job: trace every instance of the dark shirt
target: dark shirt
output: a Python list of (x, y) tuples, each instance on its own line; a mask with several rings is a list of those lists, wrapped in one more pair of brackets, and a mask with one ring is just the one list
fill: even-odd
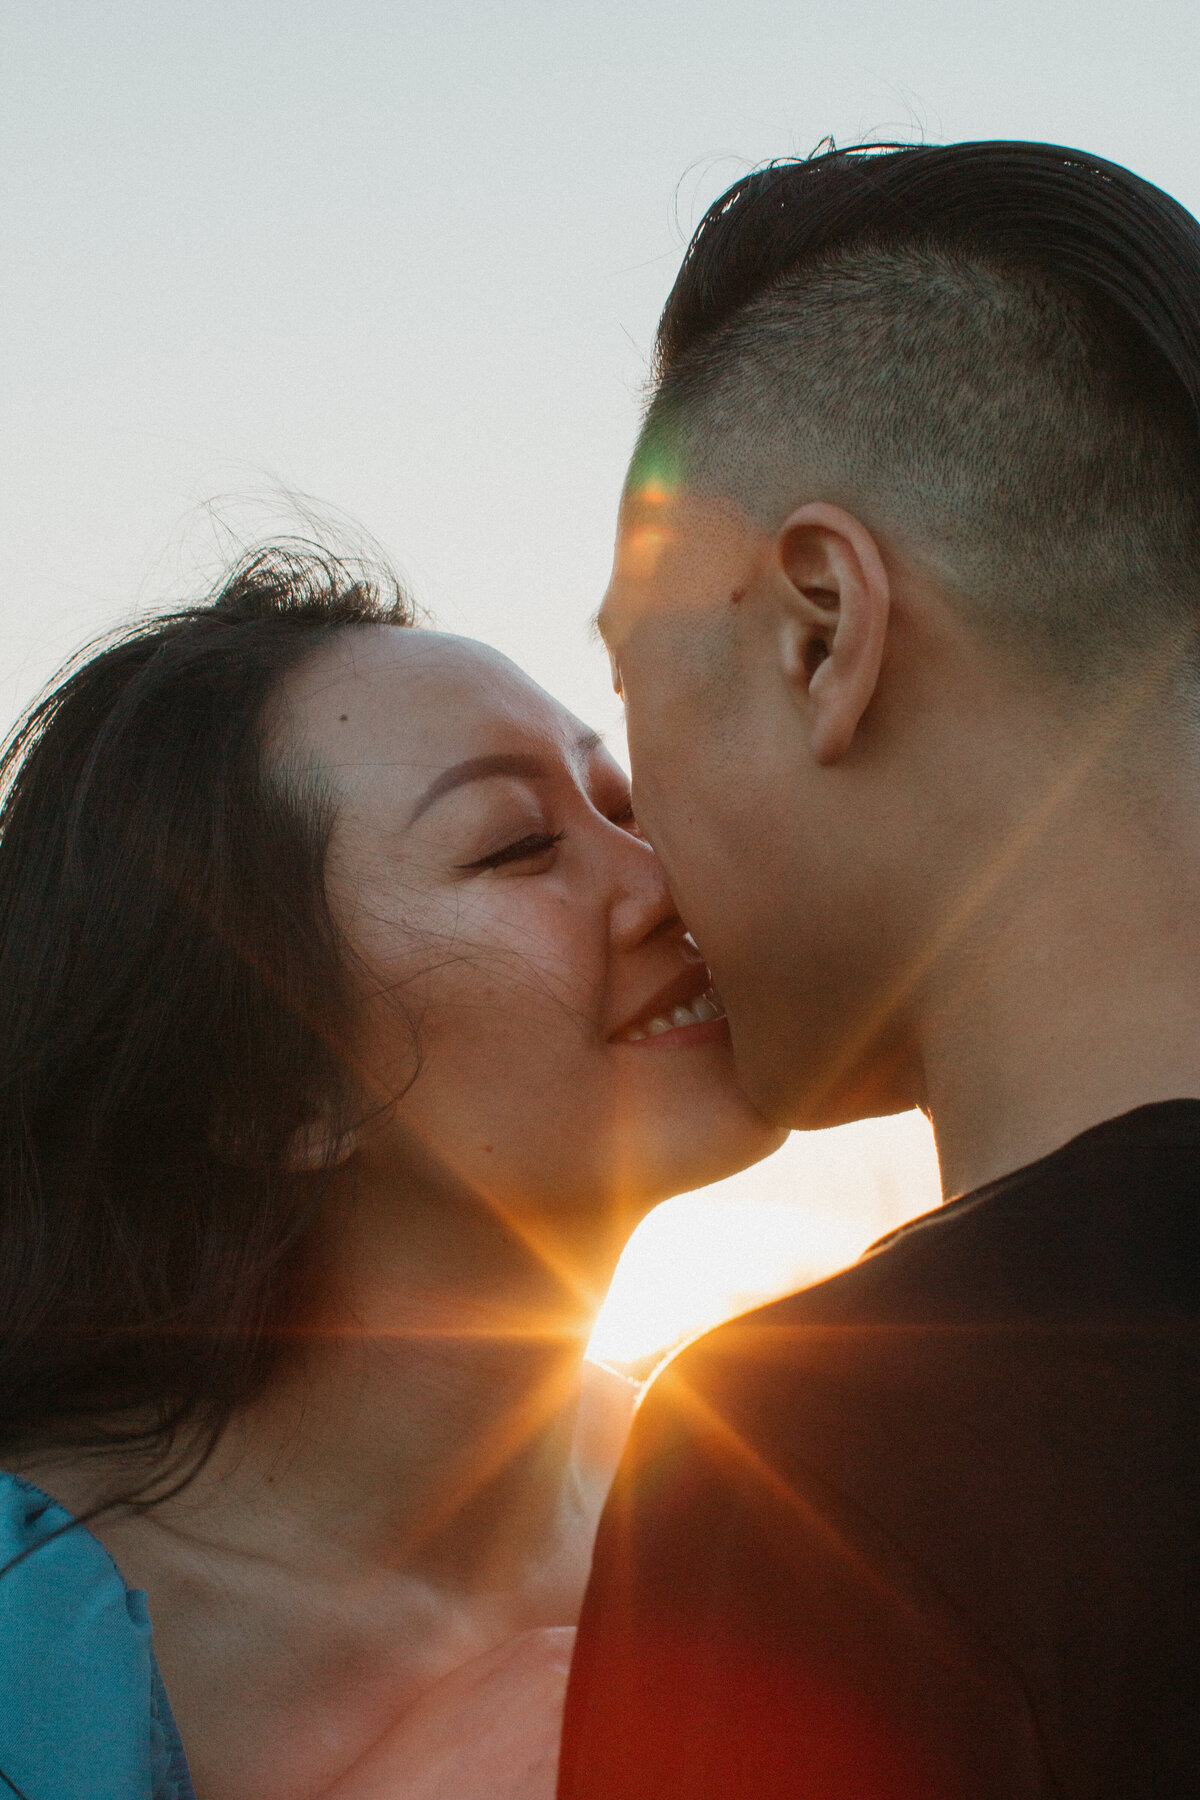
[(1188, 1800), (1200, 1784), (1200, 1100), (1146, 1106), (1087, 1132), (1052, 1155), (892, 1233), (847, 1272), (713, 1332), (675, 1359), (644, 1403), (602, 1523), (569, 1689), (559, 1793), (566, 1800), (1008, 1800), (1050, 1795), (1092, 1800)]

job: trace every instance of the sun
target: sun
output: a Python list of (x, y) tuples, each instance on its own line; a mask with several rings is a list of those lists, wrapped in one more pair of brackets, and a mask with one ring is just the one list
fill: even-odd
[(724, 1183), (659, 1205), (631, 1236), (594, 1327), (588, 1350), (591, 1360), (643, 1376), (672, 1348), (739, 1312), (816, 1281), (850, 1263), (880, 1235), (941, 1203), (937, 1161), (929, 1125), (919, 1114), (911, 1113), (822, 1132), (794, 1134), (776, 1155)]

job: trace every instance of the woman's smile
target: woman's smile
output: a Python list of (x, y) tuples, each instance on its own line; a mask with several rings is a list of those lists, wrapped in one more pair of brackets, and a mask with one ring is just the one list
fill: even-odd
[(701, 966), (685, 972), (654, 995), (633, 1018), (617, 1028), (611, 1035), (610, 1041), (617, 1044), (648, 1044), (660, 1048), (672, 1048), (727, 1041), (728, 1031), (724, 1009), (711, 985), (706, 967)]
[[(677, 913), (659, 862), (633, 818), (628, 780), (597, 737), (502, 656), (476, 643), (432, 632), (376, 629), (333, 643), (288, 677), (273, 738), (284, 760), (319, 770), (338, 801), (327, 864), (330, 905), (339, 932), (352, 951), (357, 996), (354, 1056), (380, 1106), (360, 1149), (379, 1175), (409, 1167), (413, 1144), (463, 1188), (514, 1217), (556, 1217), (566, 1235), (591, 1242), (599, 1216), (620, 1216), (621, 1225), (666, 1196), (717, 1179), (774, 1148), (778, 1137), (747, 1103), (735, 1078), (724, 1012), (703, 959)], [(647, 1049), (687, 1054), (628, 1058)]]

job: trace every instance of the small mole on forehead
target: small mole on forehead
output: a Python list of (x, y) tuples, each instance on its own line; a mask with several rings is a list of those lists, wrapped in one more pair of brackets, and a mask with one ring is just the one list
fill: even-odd
[(348, 722), (348, 714), (341, 714), (340, 717), (340, 722)]

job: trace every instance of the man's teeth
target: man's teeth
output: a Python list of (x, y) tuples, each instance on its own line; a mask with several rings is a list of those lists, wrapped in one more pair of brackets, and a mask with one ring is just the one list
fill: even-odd
[(678, 1005), (668, 1014), (656, 1015), (629, 1028), (622, 1036), (624, 1041), (635, 1042), (689, 1025), (723, 1017), (725, 1012), (711, 989), (689, 1003)]

